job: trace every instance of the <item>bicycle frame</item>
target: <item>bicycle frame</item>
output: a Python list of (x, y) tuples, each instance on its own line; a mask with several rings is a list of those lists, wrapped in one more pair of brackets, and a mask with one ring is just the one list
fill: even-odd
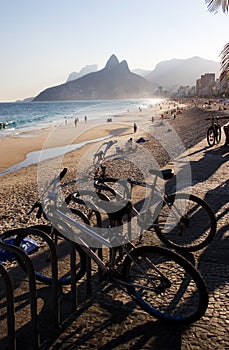
[[(52, 217), (51, 222), (56, 221), (60, 223), (63, 221), (63, 222), (68, 224), (82, 231), (94, 239), (96, 239), (102, 246), (102, 244), (111, 249), (112, 247), (111, 243), (108, 240), (101, 236), (91, 229), (90, 229), (79, 222), (76, 221), (58, 209), (56, 209), (51, 217)], [(99, 267), (103, 272), (107, 272), (110, 270), (107, 266), (99, 257), (88, 245), (78, 234), (76, 239), (74, 239), (74, 234), (71, 240), (81, 245), (82, 248), (89, 257), (92, 258)]]
[[(58, 209), (55, 209), (53, 218), (57, 220), (61, 223), (62, 221), (71, 225), (81, 230), (89, 235), (94, 238), (102, 244), (111, 249), (113, 248), (110, 242), (106, 239), (102, 237), (92, 230), (74, 220)], [(87, 244), (84, 240), (77, 236), (77, 240), (71, 239), (75, 242), (79, 244), (86, 254), (88, 256), (92, 259), (103, 272), (104, 274), (114, 270), (115, 259), (113, 259), (113, 263), (110, 267), (105, 264), (102, 260)], [(155, 282), (150, 277), (146, 275), (136, 261), (135, 263), (136, 267), (140, 272), (144, 274), (145, 277), (154, 288), (145, 286), (144, 288), (149, 290), (153, 290), (156, 286)], [(114, 280), (118, 283), (125, 286), (130, 285), (137, 287), (141, 287), (138, 284), (128, 283), (119, 278), (115, 277)], [(150, 263), (154, 270), (158, 272), (161, 277), (164, 278), (163, 274), (155, 265), (150, 262)], [(129, 252), (122, 246), (123, 251), (133, 260)], [(133, 244), (130, 242), (131, 248), (135, 248)]]
[[(132, 211), (136, 216), (140, 217), (150, 212), (150, 207), (152, 203), (152, 201), (156, 193), (160, 198), (159, 202), (166, 202), (168, 205), (167, 197), (168, 195), (159, 190), (157, 186), (157, 181), (159, 176), (156, 171), (154, 180), (152, 184), (147, 183), (147, 182), (135, 180), (126, 180), (130, 183), (131, 187), (130, 194), (130, 200), (132, 196), (132, 190), (134, 186), (146, 187), (150, 189), (150, 193), (146, 199), (146, 204), (145, 208), (143, 212), (139, 212), (134, 205), (133, 207), (132, 205)], [(120, 179), (118, 179), (107, 177), (103, 175), (100, 181), (103, 183), (108, 182), (119, 182), (120, 184)], [(113, 194), (117, 195), (117, 198), (123, 198), (118, 192), (111, 187), (106, 185), (104, 189), (112, 190), (110, 191), (114, 193)], [(179, 219), (182, 215), (179, 209), (174, 206), (174, 208), (176, 211), (177, 219)], [(155, 226), (157, 225), (154, 221), (151, 225), (151, 226)], [(95, 186), (99, 191), (99, 185), (95, 185)], [(171, 226), (170, 224), (166, 224), (164, 225), (169, 227)], [(105, 170), (103, 167), (103, 174), (105, 174)], [(99, 179), (98, 182), (99, 184)]]

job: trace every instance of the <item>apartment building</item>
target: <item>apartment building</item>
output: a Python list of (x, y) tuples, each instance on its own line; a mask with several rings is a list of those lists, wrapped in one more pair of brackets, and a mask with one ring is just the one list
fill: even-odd
[(206, 73), (200, 76), (202, 77), (196, 81), (196, 92), (197, 96), (206, 96), (214, 94), (214, 92), (216, 89), (215, 73)]

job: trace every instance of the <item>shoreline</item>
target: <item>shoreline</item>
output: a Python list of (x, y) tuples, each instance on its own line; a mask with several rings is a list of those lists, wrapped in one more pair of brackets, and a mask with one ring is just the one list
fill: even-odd
[(18, 135), (8, 136), (0, 139), (1, 158), (0, 163), (0, 173), (17, 164), (25, 161), (27, 155), (33, 152), (49, 148), (55, 148), (84, 142), (104, 137), (111, 136), (118, 133), (122, 134), (125, 130), (120, 129), (127, 129), (132, 127), (133, 122), (140, 123), (149, 113), (154, 114), (158, 112), (159, 106), (156, 105), (151, 108), (143, 109), (141, 112), (137, 110), (114, 115), (114, 121), (111, 122), (101, 123), (97, 120), (89, 121), (86, 123), (80, 123), (75, 127), (72, 120), (72, 124), (62, 125), (58, 125), (47, 128), (24, 132)]

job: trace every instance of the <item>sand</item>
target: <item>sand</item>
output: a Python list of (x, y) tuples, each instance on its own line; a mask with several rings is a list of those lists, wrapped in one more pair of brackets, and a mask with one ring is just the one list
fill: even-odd
[[(209, 124), (205, 119), (210, 116), (219, 115), (217, 105), (214, 110), (207, 110), (194, 106), (190, 102), (182, 103), (181, 111), (174, 120), (170, 112), (166, 115), (166, 110), (172, 109), (173, 103), (168, 101), (161, 109), (156, 111), (149, 110), (120, 116), (120, 121), (115, 123), (109, 123), (102, 125), (83, 125), (75, 127), (71, 125), (62, 126), (51, 130), (43, 130), (39, 133), (27, 134), (22, 137), (7, 138), (0, 140), (1, 154), (0, 170), (2, 170), (24, 159), (27, 153), (40, 149), (45, 146), (52, 147), (62, 146), (69, 142), (76, 143), (109, 135), (114, 138), (118, 136), (124, 142), (131, 137), (135, 140), (140, 137), (146, 137), (149, 141), (141, 146), (152, 154), (160, 166), (171, 165), (171, 160), (167, 150), (163, 146), (171, 135), (177, 135), (187, 149), (206, 137), (206, 131)], [(35, 214), (27, 215), (31, 207), (39, 197), (37, 186), (37, 164), (7, 174), (1, 177), (0, 206), (0, 233), (20, 227), (25, 227), (46, 221), (36, 219)], [(73, 179), (77, 168), (82, 158), (93, 147), (89, 144), (81, 148), (66, 154), (62, 160), (62, 165), (67, 166), (69, 170), (66, 177), (66, 181)], [(117, 158), (110, 166), (109, 171), (116, 176), (139, 176), (138, 170), (132, 164)], [(24, 274), (21, 278), (21, 272), (16, 263), (7, 263), (7, 268), (15, 272), (17, 278), (15, 288), (16, 302), (20, 304), (22, 295), (28, 300), (28, 295), (25, 291), (29, 283), (23, 282)], [(91, 323), (100, 325), (102, 312), (97, 302), (103, 303), (103, 298), (109, 298), (109, 290), (107, 294), (97, 295), (91, 307)], [(17, 305), (16, 329), (22, 329), (30, 320), (29, 310), (25, 313), (23, 308)], [(48, 320), (49, 312), (44, 319), (40, 319), (41, 330), (49, 337)], [(164, 123), (165, 139), (162, 143), (157, 139), (160, 122)], [(112, 304), (121, 302), (118, 296), (116, 301), (114, 292), (109, 301), (112, 315), (114, 311)], [(166, 120), (156, 120), (152, 123), (151, 117), (156, 115), (160, 116), (160, 113), (165, 113)], [(2, 334), (0, 338), (6, 336), (6, 324), (1, 324)], [(133, 134), (133, 121), (137, 122), (138, 126), (137, 134)], [(124, 294), (125, 302), (129, 313), (128, 305), (132, 305)], [(37, 287), (41, 293), (45, 293), (43, 286), (38, 284)], [(135, 165), (139, 165), (133, 152), (132, 158)], [(142, 320), (137, 320), (143, 322), (146, 315), (142, 314)], [(80, 318), (77, 322), (80, 326)], [(116, 336), (114, 332), (113, 336), (114, 340)], [(90, 321), (87, 326), (90, 327)]]

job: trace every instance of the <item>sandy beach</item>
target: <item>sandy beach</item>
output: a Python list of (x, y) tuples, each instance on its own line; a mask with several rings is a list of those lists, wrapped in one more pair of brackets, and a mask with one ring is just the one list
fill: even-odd
[[(131, 137), (135, 141), (142, 136), (149, 140), (141, 145), (145, 151), (149, 151), (160, 167), (167, 165), (172, 166), (173, 162), (169, 154), (169, 149), (165, 147), (167, 141), (171, 141), (174, 135), (178, 137), (183, 146), (187, 149), (195, 145), (200, 141), (206, 139), (206, 131), (209, 124), (205, 119), (211, 116), (219, 115), (218, 106), (213, 110), (206, 110), (189, 103), (183, 104), (175, 118), (171, 115), (172, 103), (168, 102), (155, 112), (150, 109), (141, 112), (137, 111), (131, 115), (127, 113), (119, 117), (119, 122), (100, 125), (89, 124), (76, 127), (69, 125), (54, 128), (50, 130), (43, 130), (39, 133), (29, 134), (22, 137), (5, 138), (0, 140), (1, 154), (1, 171), (6, 168), (24, 159), (27, 153), (46, 147), (56, 147), (68, 144), (70, 139), (71, 144), (110, 136), (109, 140), (118, 137), (123, 143)], [(39, 223), (45, 223), (44, 219), (36, 219), (35, 214), (27, 214), (39, 196), (37, 185), (38, 164), (34, 164), (2, 176), (1, 177), (0, 208), (0, 233), (20, 227), (26, 227)], [(93, 147), (89, 144), (65, 154), (61, 161), (61, 166), (66, 166), (69, 170), (66, 176), (66, 182), (74, 179), (76, 170), (82, 159), (91, 148), (95, 149), (100, 143), (96, 142)], [(112, 175), (122, 177), (126, 176), (135, 178), (139, 176), (138, 162), (133, 152), (131, 164), (124, 159), (112, 161), (108, 170)], [(104, 303), (103, 298), (110, 298), (104, 294), (99, 300), (96, 295), (91, 311), (93, 319), (86, 320), (88, 329), (97, 323), (101, 323), (102, 308), (96, 303), (100, 300)], [(16, 329), (21, 329), (31, 320), (29, 310), (25, 313), (23, 308), (18, 307), (16, 322)], [(25, 294), (28, 300), (26, 292), (28, 286), (27, 282), (16, 283), (15, 292), (17, 303), (20, 296)], [(116, 290), (108, 302), (113, 311), (112, 304), (121, 303), (120, 299), (115, 300)], [(18, 270), (16, 262), (9, 262), (4, 265), (13, 271)], [(46, 319), (40, 321), (41, 327), (46, 335), (48, 331)], [(6, 336), (6, 325), (1, 321), (2, 337)], [(138, 128), (137, 133), (133, 132), (133, 121), (137, 122)], [(157, 137), (162, 126), (163, 134), (161, 139)], [(129, 305), (125, 295), (123, 299), (124, 305)], [(160, 117), (152, 122), (152, 115)], [(37, 286), (43, 293), (43, 284)], [(108, 335), (115, 339), (117, 333)], [(138, 321), (143, 322), (144, 313)], [(62, 294), (69, 291), (66, 286), (66, 291), (62, 290)], [(43, 164), (49, 166), (49, 160)], [(163, 113), (165, 120), (159, 116)], [(171, 144), (171, 148), (178, 146), (175, 142), (175, 146)], [(228, 111), (220, 113), (224, 116)], [(208, 147), (206, 140), (206, 149), (207, 151)]]

